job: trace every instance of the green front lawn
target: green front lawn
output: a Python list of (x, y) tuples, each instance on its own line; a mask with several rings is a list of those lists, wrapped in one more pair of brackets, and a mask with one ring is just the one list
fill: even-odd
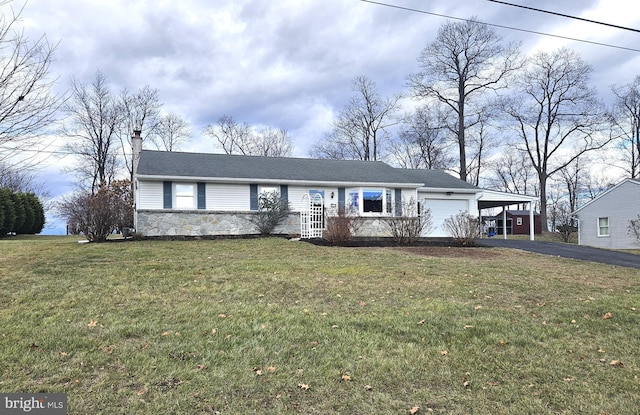
[(640, 403), (640, 271), (501, 249), (479, 248), (333, 248), (275, 238), (242, 240), (148, 241), (80, 245), (73, 237), (33, 237), (0, 239), (0, 392), (67, 392), (71, 414), (410, 414), (637, 414)]

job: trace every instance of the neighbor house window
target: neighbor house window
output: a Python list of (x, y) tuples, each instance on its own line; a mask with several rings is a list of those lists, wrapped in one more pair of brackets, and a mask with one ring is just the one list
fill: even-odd
[(517, 216), (516, 221), (517, 226), (522, 226), (523, 224), (523, 219), (522, 217), (518, 217)]
[(609, 235), (609, 218), (607, 217), (600, 217), (602, 218), (598, 218), (598, 236), (601, 237), (608, 237)]
[(175, 183), (175, 209), (195, 209), (195, 184), (181, 184)]

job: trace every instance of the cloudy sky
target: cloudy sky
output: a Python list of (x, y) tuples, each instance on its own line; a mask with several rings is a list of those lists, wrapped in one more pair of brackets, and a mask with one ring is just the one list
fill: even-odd
[[(214, 144), (200, 133), (202, 128), (225, 114), (252, 125), (286, 128), (293, 138), (296, 156), (307, 157), (310, 147), (329, 129), (332, 118), (345, 104), (351, 94), (350, 83), (355, 76), (365, 75), (376, 82), (382, 94), (404, 91), (406, 75), (417, 71), (417, 58), (424, 46), (433, 40), (438, 28), (449, 19), (435, 14), (461, 18), (475, 17), (484, 22), (640, 50), (640, 33), (607, 27), (500, 4), (486, 0), (385, 0), (380, 2), (434, 14), (419, 13), (357, 0), (108, 0), (29, 0), (23, 12), (21, 25), (32, 39), (45, 34), (50, 42), (59, 42), (51, 75), (59, 78), (57, 88), (61, 93), (68, 89), (71, 76), (89, 83), (98, 69), (107, 76), (114, 90), (136, 90), (146, 85), (159, 89), (165, 112), (177, 112), (192, 125), (195, 138), (181, 149), (187, 151), (214, 151)], [(610, 84), (630, 82), (640, 71), (640, 52), (595, 45), (513, 30), (497, 28), (506, 41), (521, 41), (524, 54), (566, 46), (576, 49), (594, 68), (594, 83), (606, 101)], [(640, 16), (633, 0), (509, 0), (513, 3), (640, 29)], [(50, 162), (42, 168), (54, 196), (69, 190), (68, 183), (74, 179), (61, 174), (57, 167), (73, 161), (64, 159)], [(23, 4), (13, 0), (13, 8)]]

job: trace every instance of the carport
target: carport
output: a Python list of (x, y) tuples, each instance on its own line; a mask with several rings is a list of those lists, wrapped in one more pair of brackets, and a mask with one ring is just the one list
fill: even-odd
[[(483, 209), (487, 209), (499, 207), (503, 207), (503, 223), (507, 224), (506, 211), (508, 206), (515, 205), (529, 204), (529, 214), (530, 240), (533, 241), (535, 232), (534, 223), (534, 203), (539, 201), (538, 197), (509, 193), (483, 189), (482, 192), (478, 198), (478, 210), (481, 214)], [(507, 239), (507, 227), (503, 225), (503, 239)]]

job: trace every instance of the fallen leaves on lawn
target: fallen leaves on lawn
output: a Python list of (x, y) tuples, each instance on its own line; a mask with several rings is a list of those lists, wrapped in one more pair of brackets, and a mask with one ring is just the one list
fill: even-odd
[(343, 374), (341, 378), (342, 381), (351, 381), (351, 376), (347, 374)]
[(419, 412), (420, 408), (417, 406), (413, 406), (415, 407), (412, 407), (409, 411), (410, 414), (413, 415), (414, 415)]
[(298, 384), (298, 387), (303, 390), (309, 390), (310, 388), (311, 387), (307, 384), (300, 383), (302, 384)]
[(613, 316), (611, 312), (609, 312), (605, 313), (602, 317), (604, 319), (611, 319)]
[(448, 351), (444, 350), (439, 352), (441, 353), (440, 354), (443, 356), (447, 356), (449, 353)]
[(97, 326), (97, 320), (90, 320), (89, 324), (88, 322), (88, 327), (92, 328)]
[(370, 385), (365, 385), (364, 387), (365, 391), (370, 391), (374, 388)]

